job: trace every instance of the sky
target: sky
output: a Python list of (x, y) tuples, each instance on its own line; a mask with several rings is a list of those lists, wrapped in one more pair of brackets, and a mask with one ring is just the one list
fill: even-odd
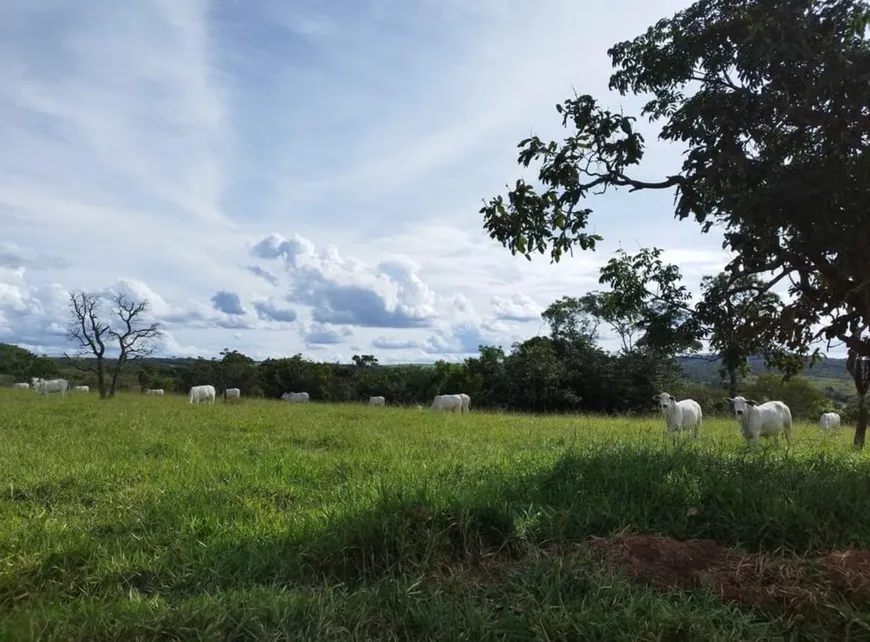
[[(84, 0), (5, 0), (0, 7), (0, 231), (0, 340), (41, 353), (60, 354), (71, 347), (65, 336), (71, 289), (147, 298), (166, 331), (160, 355), (215, 357), (222, 349), (236, 349), (258, 359), (302, 354), (311, 359), (348, 362), (353, 354), (374, 354), (382, 363), (458, 361), (476, 353), (479, 344), (505, 346), (547, 332), (539, 314), (553, 300), (598, 289), (598, 270), (618, 248), (662, 247), (695, 292), (702, 275), (716, 273), (729, 259), (715, 230), (703, 235), (697, 223), (673, 219), (673, 194), (609, 194), (592, 200), (591, 230), (605, 237), (598, 249), (551, 264), (546, 254), (527, 262), (488, 238), (479, 207), (529, 171), (517, 165), (517, 142), (532, 133), (547, 139), (564, 135), (554, 106), (576, 92), (597, 95), (607, 107), (637, 112), (642, 100), (607, 92), (611, 66), (606, 50), (687, 5), (673, 0), (627, 0), (618, 6), (584, 0), (337, 0), (327, 3), (310, 0)], [(650, 145), (640, 178), (679, 168), (680, 150), (654, 141), (655, 130), (649, 130)], [(603, 330), (602, 346), (616, 350), (618, 341)]]

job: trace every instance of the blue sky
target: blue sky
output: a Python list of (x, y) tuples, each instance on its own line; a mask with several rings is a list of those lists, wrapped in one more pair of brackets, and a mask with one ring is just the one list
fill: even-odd
[[(0, 340), (51, 354), (64, 350), (67, 290), (123, 291), (152, 301), (154, 314), (167, 325), (164, 354), (213, 356), (226, 347), (261, 358), (302, 353), (315, 359), (348, 361), (352, 354), (373, 353), (383, 362), (463, 359), (481, 343), (506, 345), (544, 331), (539, 314), (553, 299), (597, 289), (597, 269), (618, 246), (632, 251), (648, 244), (666, 248), (692, 286), (726, 262), (719, 234), (701, 235), (696, 223), (674, 221), (670, 195), (613, 194), (593, 200), (592, 227), (606, 238), (601, 248), (551, 266), (545, 257), (527, 262), (486, 237), (479, 212), (481, 199), (496, 195), (522, 174), (516, 163), (516, 142), (529, 134), (561, 135), (554, 106), (574, 91), (597, 94), (611, 106), (635, 111), (641, 101), (607, 93), (608, 46), (639, 33), (686, 2), (629, 0), (617, 5), (581, 0), (402, 0), (311, 1), (267, 0), (82, 0), (5, 0), (0, 6), (0, 136), (0, 230)], [(643, 172), (651, 174), (678, 167), (680, 151), (653, 143)]]

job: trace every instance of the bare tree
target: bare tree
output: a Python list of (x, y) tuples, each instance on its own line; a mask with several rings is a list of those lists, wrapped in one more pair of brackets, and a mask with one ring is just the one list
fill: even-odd
[[(100, 299), (95, 295), (83, 292), (70, 292), (69, 297), (69, 305), (71, 318), (67, 331), (67, 338), (76, 343), (76, 352), (71, 356), (65, 352), (64, 355), (69, 363), (79, 371), (93, 373), (97, 376), (99, 394), (102, 399), (106, 396), (105, 375), (105, 357), (106, 347), (105, 342), (110, 327), (99, 319), (100, 308)], [(89, 361), (92, 356), (95, 361)]]
[(162, 335), (162, 329), (159, 323), (155, 322), (145, 325), (142, 318), (149, 311), (149, 303), (147, 299), (137, 302), (128, 300), (123, 294), (117, 294), (114, 299), (114, 311), (120, 322), (117, 329), (109, 329), (109, 335), (118, 342), (119, 354), (112, 375), (109, 393), (109, 397), (114, 396), (119, 375), (126, 362), (140, 359), (152, 355), (157, 346), (157, 341)]
[[(78, 370), (93, 373), (97, 376), (100, 398), (114, 397), (119, 376), (126, 363), (151, 355), (157, 347), (156, 341), (163, 335), (160, 323), (144, 321), (150, 306), (148, 300), (132, 301), (122, 294), (116, 294), (111, 300), (113, 323), (106, 323), (100, 319), (102, 298), (96, 295), (83, 292), (74, 292), (69, 294), (71, 320), (68, 327), (68, 338), (76, 343), (76, 352), (72, 356), (64, 354), (68, 361)], [(114, 365), (109, 369), (110, 381), (107, 381), (106, 353), (108, 344), (117, 344), (117, 355)]]

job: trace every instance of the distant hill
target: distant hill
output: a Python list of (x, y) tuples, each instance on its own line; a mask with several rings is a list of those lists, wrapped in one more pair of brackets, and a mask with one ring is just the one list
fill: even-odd
[[(716, 384), (720, 382), (721, 378), (719, 373), (720, 361), (717, 357), (710, 355), (694, 355), (696, 356), (680, 357), (678, 361), (687, 379), (695, 382), (709, 384)], [(812, 379), (816, 379), (828, 385), (839, 387), (845, 384), (852, 387), (852, 380), (846, 369), (846, 359), (825, 358), (803, 372), (801, 376)], [(774, 373), (777, 371), (766, 368), (763, 360), (760, 356), (750, 358), (751, 377), (767, 373)]]

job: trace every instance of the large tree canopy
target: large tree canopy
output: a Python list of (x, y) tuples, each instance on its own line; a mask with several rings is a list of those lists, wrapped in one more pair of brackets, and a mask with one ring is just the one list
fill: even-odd
[[(768, 318), (772, 340), (795, 352), (805, 353), (816, 339), (840, 340), (856, 355), (870, 358), (870, 155), (865, 153), (870, 142), (870, 7), (865, 0), (701, 0), (671, 18), (660, 21), (634, 40), (618, 43), (608, 51), (616, 70), (610, 80), (610, 89), (650, 97), (640, 114), (662, 125), (660, 138), (686, 148), (680, 172), (655, 180), (639, 180), (631, 175), (643, 159), (645, 143), (633, 117), (609, 111), (588, 94), (573, 98), (556, 107), (571, 134), (560, 143), (533, 137), (520, 141), (519, 164), (539, 164), (537, 188), (520, 179), (506, 197), (492, 198), (481, 210), (487, 232), (516, 254), (549, 253), (555, 262), (573, 248), (592, 249), (601, 237), (585, 231), (591, 210), (581, 204), (587, 197), (616, 187), (637, 190), (675, 189), (675, 217), (695, 219), (706, 233), (714, 224), (724, 229), (725, 244), (736, 256), (726, 267), (732, 294), (735, 284), (757, 274), (765, 283), (751, 285), (759, 295), (781, 282), (790, 283), (790, 298), (777, 316)], [(863, 443), (861, 420), (855, 441)]]
[(737, 255), (726, 268), (735, 280), (752, 274), (771, 275), (767, 287), (790, 278), (793, 297), (777, 323), (779, 338), (793, 350), (802, 350), (815, 338), (839, 339), (860, 354), (870, 356), (867, 328), (870, 323), (870, 214), (870, 156), (864, 153), (870, 139), (870, 51), (867, 36), (868, 3), (855, 0), (701, 0), (672, 18), (660, 21), (639, 38), (615, 45), (608, 52), (616, 69), (609, 85), (618, 92), (651, 95), (641, 114), (664, 125), (659, 138), (684, 144), (687, 152), (680, 172), (653, 182), (634, 179), (629, 172), (642, 161), (645, 142), (632, 117), (608, 111), (586, 94), (556, 106), (571, 134), (563, 142), (545, 142), (535, 136), (520, 142), (519, 163), (539, 163), (539, 189), (520, 180), (504, 199), (496, 196), (481, 209), (488, 233), (517, 254), (550, 253), (554, 261), (574, 247), (593, 248), (600, 237), (585, 231), (590, 209), (580, 205), (587, 196), (614, 188), (676, 190), (676, 217), (694, 217), (706, 231), (717, 222), (725, 229), (725, 242)]

